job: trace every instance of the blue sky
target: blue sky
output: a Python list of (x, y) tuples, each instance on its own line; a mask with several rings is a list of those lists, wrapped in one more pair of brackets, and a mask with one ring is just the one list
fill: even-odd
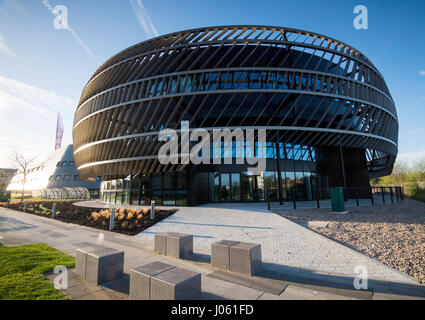
[[(229, 0), (58, 0), (10, 0), (0, 0), (0, 167), (10, 166), (7, 156), (11, 147), (19, 147), (29, 154), (42, 156), (54, 148), (56, 118), (57, 112), (61, 112), (65, 128), (63, 144), (72, 143), (72, 130), (73, 114), (83, 87), (97, 67), (114, 54), (134, 44), (158, 34), (164, 34), (184, 29), (215, 25), (256, 24), (284, 26), (302, 29), (324, 34), (347, 43), (364, 53), (384, 75), (397, 107), (400, 125), (399, 140), (399, 159), (407, 160), (425, 156), (425, 18), (425, 1), (370, 0), (354, 1), (278, 0), (271, 1)], [(74, 32), (74, 36), (67, 30), (55, 30), (53, 23), (55, 17), (49, 10), (46, 3), (53, 7), (63, 4), (67, 8), (69, 25)], [(368, 8), (369, 22), (368, 30), (357, 30), (353, 27), (354, 7), (361, 4)]]

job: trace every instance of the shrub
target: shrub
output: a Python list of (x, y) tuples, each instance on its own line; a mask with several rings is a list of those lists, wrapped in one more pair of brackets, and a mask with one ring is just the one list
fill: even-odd
[(110, 218), (110, 211), (106, 209), (100, 211), (100, 215), (105, 218), (108, 219)]
[(98, 219), (101, 215), (97, 212), (92, 212), (91, 215), (94, 220), (97, 221)]
[(410, 178), (409, 185), (409, 194), (412, 196), (416, 196), (419, 192), (419, 187), (417, 182), (415, 178), (413, 176)]

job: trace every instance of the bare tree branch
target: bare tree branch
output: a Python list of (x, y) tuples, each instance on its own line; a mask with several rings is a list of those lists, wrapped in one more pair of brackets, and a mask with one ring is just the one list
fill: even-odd
[(27, 178), (28, 173), (31, 168), (32, 165), (34, 165), (37, 157), (31, 157), (23, 154), (17, 149), (12, 147), (9, 158), (11, 162), (16, 168), (21, 175), (23, 176), (22, 187), (21, 201), (23, 201), (24, 197), (25, 189), (25, 185)]

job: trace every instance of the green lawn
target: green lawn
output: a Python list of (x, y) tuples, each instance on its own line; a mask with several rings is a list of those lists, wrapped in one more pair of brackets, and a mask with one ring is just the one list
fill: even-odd
[[(33, 200), (40, 200), (42, 199), (41, 196), (36, 197), (32, 197), (28, 195), (26, 195), (25, 197), (24, 195), (24, 200), (32, 201)], [(11, 200), (21, 200), (21, 195), (11, 195)]]
[(65, 254), (55, 249), (44, 244), (34, 244), (15, 247), (4, 247), (0, 245), (0, 300), (62, 300), (68, 298), (60, 292), (55, 289), (53, 285), (43, 274), (53, 271), (56, 266), (62, 265), (66, 267), (73, 267), (75, 264), (75, 258)]
[[(40, 196), (34, 197), (28, 195), (24, 197), (24, 200), (27, 200), (28, 202), (33, 201), (41, 201), (39, 200), (46, 201), (51, 201), (55, 202), (60, 201), (77, 201), (74, 199), (44, 199)], [(11, 195), (10, 199), (12, 200), (10, 201), (20, 201), (21, 199), (21, 195)]]

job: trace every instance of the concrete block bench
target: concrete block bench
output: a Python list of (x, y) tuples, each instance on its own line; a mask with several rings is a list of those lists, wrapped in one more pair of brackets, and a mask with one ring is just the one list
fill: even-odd
[(226, 270), (230, 270), (230, 247), (238, 243), (237, 241), (223, 240), (211, 244), (211, 263), (213, 268), (216, 268)]
[(201, 274), (180, 268), (157, 261), (146, 265), (135, 268), (130, 270), (130, 300), (182, 300), (199, 299), (201, 296)]
[(87, 253), (95, 251), (100, 249), (104, 249), (107, 247), (100, 245), (89, 245), (91, 246), (86, 246), (82, 248), (78, 248), (76, 251), (76, 265), (75, 267), (76, 273), (85, 278), (86, 274), (86, 271)]
[(228, 240), (223, 240), (218, 242), (213, 243), (211, 247), (211, 259), (212, 267), (216, 268), (244, 274), (253, 275), (261, 270), (262, 265), (261, 250), (261, 244), (248, 243)]
[(123, 277), (124, 252), (103, 246), (90, 246), (77, 249), (76, 258), (76, 273), (92, 282), (99, 284), (119, 279)]
[(165, 233), (156, 234), (154, 244), (154, 251), (163, 255), (179, 258), (183, 258), (188, 256), (193, 253), (193, 236), (191, 235), (181, 233), (169, 232), (163, 232)]

